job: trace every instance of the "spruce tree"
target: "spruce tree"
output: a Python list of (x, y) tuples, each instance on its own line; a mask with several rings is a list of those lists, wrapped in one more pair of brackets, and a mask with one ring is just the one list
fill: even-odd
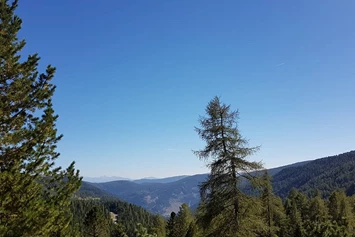
[(195, 151), (195, 153), (200, 159), (208, 162), (208, 166), (211, 170), (208, 179), (200, 185), (201, 203), (199, 207), (198, 219), (203, 228), (207, 230), (205, 236), (248, 236), (253, 235), (250, 219), (248, 219), (249, 211), (253, 205), (253, 199), (242, 192), (238, 187), (241, 177), (252, 179), (250, 171), (261, 169), (262, 165), (258, 162), (250, 162), (247, 158), (258, 150), (258, 147), (248, 147), (248, 142), (240, 133), (237, 127), (238, 111), (231, 111), (230, 106), (223, 104), (217, 96), (208, 103), (206, 110), (207, 117), (200, 117), (200, 121), (201, 128), (194, 128), (199, 135), (206, 143), (204, 150)]
[(55, 166), (55, 162), (59, 155), (56, 151), (56, 144), (63, 137), (57, 134), (56, 123), (58, 117), (53, 110), (52, 98), (56, 87), (52, 83), (55, 71), (54, 67), (48, 66), (45, 73), (39, 73), (37, 68), (39, 63), (39, 58), (37, 54), (30, 55), (26, 60), (19, 55), (25, 44), (25, 40), (19, 40), (17, 36), (22, 24), (21, 19), (14, 14), (17, 6), (17, 1), (0, 0), (0, 236), (69, 236), (71, 216), (69, 207), (72, 194), (79, 188), (81, 179), (78, 173), (74, 168), (74, 162), (66, 170)]

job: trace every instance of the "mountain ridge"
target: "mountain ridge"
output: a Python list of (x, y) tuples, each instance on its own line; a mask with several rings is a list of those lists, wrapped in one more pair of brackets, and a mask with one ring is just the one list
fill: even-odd
[[(187, 176), (176, 176), (164, 178), (162, 179), (166, 180), (170, 178), (174, 178), (178, 180), (169, 179), (171, 182), (160, 183), (158, 182), (143, 182), (141, 183), (130, 180), (119, 180), (101, 183), (90, 183), (90, 185), (116, 196), (123, 200), (145, 208), (146, 209), (154, 213), (158, 213), (164, 216), (168, 216), (173, 211), (177, 212), (182, 203), (186, 203), (190, 206), (197, 206), (200, 199), (200, 197), (198, 185), (208, 177), (208, 173), (202, 173), (204, 174), (199, 174)], [(306, 164), (309, 160), (304, 162), (300, 162), (270, 169), (270, 174), (275, 174), (284, 168)]]
[[(310, 195), (317, 189), (322, 191), (323, 197), (327, 197), (333, 190), (341, 188), (347, 191), (347, 193), (355, 193), (355, 151), (351, 151), (342, 154), (320, 158), (313, 160), (303, 161), (287, 165), (274, 168), (268, 170), (272, 178), (272, 182), (275, 193), (283, 198), (287, 195), (291, 188), (296, 188), (305, 193)], [(125, 180), (102, 183), (90, 183), (94, 186), (99, 189), (116, 196), (123, 200), (142, 207), (151, 212), (160, 214), (167, 217), (172, 211), (177, 212), (182, 203), (186, 203), (191, 207), (197, 206), (200, 199), (199, 189), (198, 185), (208, 177), (208, 173), (183, 177), (172, 182), (162, 183), (154, 183), (147, 182), (139, 183)], [(246, 190), (245, 183), (240, 187)], [(258, 170), (256, 175), (260, 174)]]

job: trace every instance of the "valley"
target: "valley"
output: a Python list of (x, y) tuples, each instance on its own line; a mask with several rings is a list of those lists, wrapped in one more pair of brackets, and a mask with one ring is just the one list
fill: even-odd
[[(182, 203), (188, 204), (190, 208), (195, 209), (200, 201), (199, 184), (206, 180), (208, 174), (198, 174), (190, 176), (181, 176), (163, 179), (165, 181), (155, 180), (150, 180), (150, 182), (141, 182), (122, 180), (100, 183), (92, 183), (84, 182), (79, 192), (85, 192), (89, 186), (94, 191), (93, 195), (97, 197), (111, 195), (133, 204), (140, 206), (149, 211), (155, 213), (165, 216), (169, 216), (172, 211), (177, 212)], [(301, 162), (267, 170), (272, 177), (272, 182), (275, 193), (281, 197), (286, 197), (292, 188), (296, 188), (305, 193), (310, 195), (317, 190), (321, 192), (324, 198), (328, 197), (333, 190), (340, 189), (347, 190), (348, 195), (352, 195), (354, 191), (355, 169), (355, 151), (351, 151), (343, 154)], [(170, 180), (172, 182), (164, 182)], [(247, 185), (244, 189), (248, 189)]]

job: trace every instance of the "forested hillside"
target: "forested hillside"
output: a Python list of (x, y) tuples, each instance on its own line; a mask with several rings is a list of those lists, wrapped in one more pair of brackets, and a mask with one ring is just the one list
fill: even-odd
[(101, 236), (115, 236), (119, 232), (122, 236), (126, 234), (130, 237), (135, 236), (137, 225), (140, 224), (147, 229), (148, 233), (155, 233), (159, 236), (165, 236), (165, 220), (160, 216), (151, 214), (142, 208), (122, 201), (114, 197), (94, 198), (87, 197), (84, 199), (76, 199), (72, 200), (73, 223), (72, 224), (80, 235), (89, 236), (88, 233), (107, 233)]
[[(114, 195), (126, 201), (137, 205), (143, 207), (151, 212), (160, 214), (164, 216), (169, 216), (172, 211), (177, 212), (182, 203), (186, 203), (191, 207), (196, 207), (200, 201), (199, 184), (206, 180), (209, 174), (199, 174), (181, 178), (176, 181), (173, 180), (182, 176), (163, 179), (164, 181), (168, 180), (173, 182), (162, 183), (148, 182), (141, 182), (121, 180), (102, 183), (91, 183), (83, 182), (83, 184), (79, 191), (81, 195), (86, 192), (99, 194), (103, 191), (103, 195)], [(310, 162), (309, 161), (306, 161), (270, 169), (268, 170), (271, 176), (276, 174), (285, 168), (302, 166)], [(247, 184), (242, 181), (240, 185), (245, 190), (250, 187), (243, 187)], [(258, 172), (252, 172), (254, 175)], [(262, 171), (258, 173), (262, 175)]]
[(160, 214), (168, 217), (172, 211), (178, 211), (182, 203), (187, 203), (190, 205), (196, 205), (199, 201), (199, 191), (198, 184), (202, 182), (207, 178), (207, 174), (202, 174), (200, 175), (193, 175), (174, 182), (166, 183), (145, 183), (139, 184), (129, 181), (115, 181), (104, 183), (92, 183), (91, 185), (101, 189), (126, 201), (137, 205), (143, 207), (151, 212)]
[(301, 166), (287, 168), (274, 175), (272, 181), (275, 193), (283, 197), (287, 196), (291, 188), (296, 188), (305, 193), (310, 195), (317, 190), (321, 191), (323, 197), (328, 197), (334, 190), (341, 189), (346, 191), (348, 195), (354, 194), (355, 170), (355, 151), (351, 151), (339, 155), (318, 159)]
[[(355, 151), (351, 151), (346, 153), (310, 161), (299, 162), (294, 164), (270, 169), (268, 171), (272, 179), (272, 184), (276, 194), (283, 198), (287, 196), (289, 192), (293, 187), (308, 195), (314, 194), (316, 190), (320, 191), (325, 199), (335, 190), (340, 189), (345, 190), (347, 195), (352, 195), (355, 191)], [(179, 207), (182, 203), (186, 203), (191, 207), (195, 207), (198, 205), (200, 198), (198, 185), (205, 181), (208, 176), (207, 174), (189, 176), (177, 181), (169, 183), (147, 183), (139, 184), (129, 181), (115, 181), (104, 183), (99, 183), (91, 184), (84, 182), (79, 193), (88, 192), (88, 189), (100, 195), (114, 195), (124, 200), (142, 207), (152, 212), (167, 216), (173, 211), (177, 212)], [(252, 186), (242, 178), (239, 184), (240, 188), (245, 192), (250, 193)], [(258, 171), (250, 173), (254, 175), (258, 174), (262, 176), (263, 172)]]

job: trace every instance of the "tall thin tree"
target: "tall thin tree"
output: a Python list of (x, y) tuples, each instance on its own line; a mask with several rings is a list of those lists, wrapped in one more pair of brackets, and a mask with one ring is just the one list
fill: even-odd
[(252, 199), (241, 191), (238, 186), (241, 178), (253, 179), (249, 172), (262, 168), (261, 162), (255, 162), (249, 161), (246, 159), (257, 151), (260, 147), (249, 147), (248, 142), (240, 133), (237, 126), (238, 115), (238, 111), (232, 111), (229, 105), (221, 103), (219, 97), (216, 97), (208, 103), (206, 110), (206, 117), (200, 117), (199, 121), (201, 128), (196, 127), (195, 129), (201, 139), (205, 141), (206, 145), (204, 149), (194, 152), (200, 159), (208, 162), (207, 166), (211, 169), (210, 174), (207, 180), (200, 185), (201, 199), (201, 203), (199, 209), (198, 219), (201, 225), (207, 230), (204, 236), (247, 236), (252, 235), (251, 224), (247, 217), (252, 206)]

